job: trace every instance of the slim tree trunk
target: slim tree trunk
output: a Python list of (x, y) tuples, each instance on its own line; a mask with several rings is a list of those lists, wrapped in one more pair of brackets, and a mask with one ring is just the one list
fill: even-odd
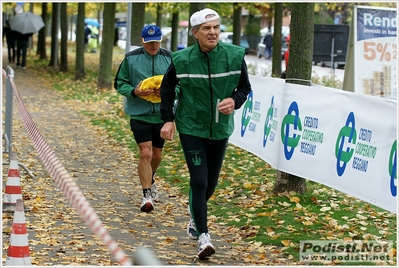
[[(30, 36), (29, 41), (29, 50), (33, 49), (33, 38), (34, 37)], [(34, 3), (30, 3), (29, 6), (29, 11), (33, 13), (34, 11)]]
[(145, 7), (146, 3), (139, 3), (133, 2), (132, 5), (132, 15), (131, 36), (131, 45), (134, 46), (141, 46), (140, 40), (141, 32), (144, 26), (145, 20), (145, 16), (144, 18), (145, 12)]
[(58, 31), (59, 27), (60, 3), (52, 3), (52, 11), (51, 40), (51, 54), (50, 59), (49, 66), (52, 66), (56, 68), (58, 65), (59, 60), (58, 59)]
[(61, 23), (60, 21), (61, 29), (61, 44), (60, 67), (60, 71), (65, 72), (69, 71), (68, 70), (68, 59), (67, 55), (68, 51), (68, 27), (67, 8), (67, 4), (65, 1), (64, 3), (60, 3), (61, 7)]
[(161, 2), (157, 3), (157, 14), (156, 25), (160, 27), (160, 28), (162, 27), (163, 19), (163, 3), (159, 3)]
[(241, 40), (241, 23), (242, 11), (242, 7), (240, 3), (234, 3), (233, 6), (234, 6), (233, 17), (233, 44), (240, 46)]
[(179, 17), (179, 13), (180, 12), (176, 11), (172, 13), (172, 22), (171, 45), (170, 50), (173, 51), (177, 51), (178, 47), (178, 33), (179, 35), (178, 29)]
[(76, 43), (75, 74), (75, 80), (83, 80), (85, 77), (85, 72), (84, 53), (85, 49), (84, 38), (85, 36), (84, 31), (85, 7), (85, 3), (81, 1), (78, 5), (77, 25), (76, 26)]
[(35, 54), (39, 55), (39, 58), (45, 60), (47, 60), (46, 41), (46, 33), (47, 29), (48, 29), (46, 24), (48, 13), (47, 9), (48, 5), (47, 3), (42, 3), (42, 16), (44, 23), (45, 21), (45, 26), (41, 29), (40, 29), (38, 34), (37, 53)]
[[(314, 3), (293, 3), (291, 9), (290, 52), (286, 79), (286, 83), (290, 83), (306, 85), (310, 85), (311, 74), (312, 70), (314, 27)], [(273, 190), (274, 193), (278, 193), (286, 191), (294, 191), (300, 193), (304, 193), (306, 190), (306, 180), (297, 176), (280, 171), (278, 171), (275, 186)], [(292, 157), (295, 157), (295, 153), (299, 153), (297, 148), (292, 147), (291, 150), (295, 150)], [(289, 146), (288, 144), (284, 146)]]
[(115, 17), (116, 3), (110, 3), (106, 2), (104, 5), (103, 22), (103, 30), (101, 46), (100, 53), (100, 59), (98, 76), (97, 89), (105, 89), (109, 90), (112, 89), (112, 59), (114, 38), (115, 30), (114, 32)]
[(281, 67), (281, 62), (282, 58), (281, 55), (282, 43), (282, 39), (283, 37), (281, 32), (282, 28), (283, 12), (283, 3), (275, 3), (274, 8), (274, 34), (273, 39), (272, 72), (272, 77), (281, 77), (282, 68)]

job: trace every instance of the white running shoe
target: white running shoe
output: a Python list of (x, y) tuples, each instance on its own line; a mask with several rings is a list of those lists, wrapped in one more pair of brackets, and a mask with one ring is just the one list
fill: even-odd
[(153, 200), (151, 196), (151, 195), (147, 196), (143, 196), (142, 204), (141, 204), (140, 208), (142, 212), (149, 212), (153, 210), (154, 208)]
[(155, 183), (155, 181), (151, 186), (151, 193), (153, 201), (157, 202), (158, 200), (158, 194), (157, 187)]
[(215, 249), (213, 245), (211, 244), (210, 240), (210, 235), (207, 233), (203, 233), (199, 236), (198, 241), (198, 257), (201, 259), (208, 257), (214, 254), (215, 253)]

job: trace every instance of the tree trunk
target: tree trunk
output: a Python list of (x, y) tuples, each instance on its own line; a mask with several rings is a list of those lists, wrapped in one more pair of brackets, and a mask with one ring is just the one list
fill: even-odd
[(287, 173), (279, 171), (277, 173), (276, 183), (273, 189), (273, 193), (279, 193), (294, 191), (301, 194), (306, 192), (306, 181), (303, 179), (297, 176)]
[(85, 3), (83, 2), (79, 2), (78, 5), (78, 11), (76, 29), (76, 48), (75, 69), (75, 80), (83, 80), (85, 77), (85, 73), (84, 52), (85, 51), (84, 36), (85, 36), (84, 31), (85, 25), (84, 27), (85, 11)]
[[(29, 41), (28, 47), (29, 49), (29, 53), (33, 48), (33, 36), (30, 36)], [(30, 3), (29, 6), (29, 11), (33, 13), (34, 13), (34, 3)]]
[(283, 3), (275, 3), (274, 8), (274, 31), (273, 42), (272, 63), (272, 77), (276, 77), (280, 79), (282, 70), (281, 65), (282, 56), (281, 55), (282, 43), (282, 39), (283, 37), (281, 31), (282, 27), (283, 13)]
[(234, 6), (233, 17), (233, 44), (240, 46), (241, 42), (241, 25), (242, 9), (241, 5), (238, 3), (234, 3), (233, 6)]
[(176, 11), (172, 13), (172, 22), (171, 45), (170, 50), (173, 51), (177, 51), (178, 47), (178, 33), (179, 35), (178, 29), (179, 17), (179, 13), (180, 12)]
[[(47, 26), (45, 22), (45, 26), (41, 29), (40, 29), (38, 34), (37, 53), (35, 54), (39, 55), (39, 59), (46, 60), (47, 60), (46, 42), (46, 38)], [(47, 20), (48, 13), (47, 10), (47, 3), (42, 3), (42, 17), (44, 22), (48, 21)]]
[(59, 18), (60, 8), (60, 3), (52, 3), (52, 13), (51, 34), (51, 50), (49, 66), (57, 67), (58, 65), (58, 40)]
[[(190, 3), (189, 12), (189, 18), (190, 18), (192, 14), (196, 12), (205, 8), (206, 7), (206, 3), (204, 2), (192, 2)], [(194, 37), (189, 35), (189, 37), (187, 41), (187, 47), (191, 46), (191, 45), (195, 44), (196, 41)], [(189, 31), (191, 28), (191, 26), (189, 22)]]
[(60, 67), (60, 71), (65, 72), (69, 71), (68, 70), (68, 59), (67, 55), (68, 51), (68, 26), (67, 7), (67, 3), (63, 2), (65, 3), (60, 3), (61, 7), (61, 23), (60, 21), (61, 29), (61, 46)]
[(104, 5), (103, 22), (103, 29), (101, 46), (100, 53), (100, 59), (98, 76), (97, 89), (105, 89), (109, 90), (112, 89), (112, 59), (114, 38), (115, 30), (114, 32), (115, 17), (116, 3), (110, 3), (106, 2)]
[(134, 46), (141, 46), (140, 38), (141, 36), (141, 32), (144, 26), (145, 18), (145, 7), (146, 3), (139, 3), (133, 2), (132, 5), (132, 15), (131, 36), (131, 45)]
[(163, 19), (163, 3), (157, 3), (157, 12), (156, 25), (160, 27), (160, 28), (162, 27)]
[[(293, 3), (291, 8), (290, 51), (287, 74), (286, 79), (286, 83), (290, 83), (306, 85), (310, 85), (311, 74), (312, 70), (314, 27), (314, 3)], [(295, 191), (299, 193), (302, 193), (306, 191), (306, 183), (305, 179), (278, 170), (275, 186), (273, 190), (274, 193), (278, 193), (286, 191)]]
[(314, 30), (314, 3), (293, 3), (291, 11), (290, 46), (290, 51), (287, 74), (287, 78), (292, 78), (296, 80), (287, 79), (287, 83), (292, 83), (306, 85), (310, 85), (310, 81), (312, 72), (313, 48)]

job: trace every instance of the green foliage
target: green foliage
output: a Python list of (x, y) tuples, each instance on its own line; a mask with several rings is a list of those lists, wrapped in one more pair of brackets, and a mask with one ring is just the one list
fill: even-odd
[[(314, 84), (326, 87), (329, 87), (339, 89), (343, 89), (343, 81), (339, 80), (336, 75), (332, 76), (333, 75), (320, 76), (314, 72), (312, 73), (311, 82)], [(253, 63), (248, 63), (247, 65), (248, 73), (251, 75), (255, 75), (263, 77), (270, 77), (271, 75), (271, 71), (270, 69), (266, 69), (263, 67)]]
[(334, 22), (333, 18), (330, 17), (329, 14), (323, 11), (319, 11), (321, 12), (315, 13), (314, 22), (314, 24), (333, 24)]
[(255, 36), (260, 36), (260, 23), (258, 18), (252, 18), (254, 19), (250, 19), (248, 23), (245, 25), (245, 29), (244, 33), (248, 36), (252, 35)]
[(313, 74), (311, 80), (313, 84), (321, 85), (321, 86), (334, 88), (339, 89), (343, 89), (343, 82), (340, 80), (335, 76), (322, 76), (322, 77), (313, 72)]
[(227, 17), (225, 18), (231, 17), (231, 13), (232, 15), (234, 11), (233, 8), (233, 3), (219, 2), (210, 2), (208, 3), (207, 3), (206, 7), (209, 8), (213, 9), (218, 12), (218, 14), (222, 17)]

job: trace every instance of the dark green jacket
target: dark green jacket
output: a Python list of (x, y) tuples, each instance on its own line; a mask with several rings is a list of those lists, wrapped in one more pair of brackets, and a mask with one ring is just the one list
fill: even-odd
[[(247, 96), (251, 89), (244, 59), (245, 53), (243, 48), (233, 45), (220, 42), (210, 53), (201, 53), (198, 43), (188, 48), (172, 53), (172, 69), (175, 68), (175, 80), (172, 76), (170, 81), (165, 81), (166, 73), (161, 88), (161, 95), (162, 101), (161, 106), (165, 104), (163, 118), (165, 122), (170, 121), (170, 103), (174, 96), (172, 91), (176, 86), (174, 80), (179, 82), (180, 90), (177, 103), (176, 115), (174, 119), (179, 133), (218, 140), (228, 138), (232, 133), (234, 129), (234, 114), (226, 115), (218, 112), (217, 103), (228, 97), (232, 97), (235, 101), (235, 109), (238, 109), (245, 101)], [(169, 67), (167, 80), (169, 80), (170, 71), (173, 73)]]

